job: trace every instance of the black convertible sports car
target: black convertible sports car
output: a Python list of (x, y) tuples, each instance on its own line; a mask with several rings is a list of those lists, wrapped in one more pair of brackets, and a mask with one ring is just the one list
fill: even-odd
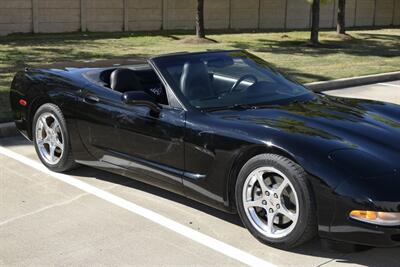
[(227, 212), (238, 212), (243, 223), (256, 238), (267, 244), (283, 248), (300, 245), (317, 234), (327, 239), (372, 246), (395, 246), (400, 244), (400, 106), (381, 102), (333, 97), (314, 93), (276, 70), (263, 60), (245, 51), (213, 51), (196, 53), (182, 53), (158, 56), (146, 61), (133, 61), (124, 65), (90, 68), (30, 69), (17, 73), (12, 83), (10, 98), (16, 124), (24, 136), (33, 141), (40, 160), (51, 170), (62, 172), (83, 164), (120, 174), (173, 191)]

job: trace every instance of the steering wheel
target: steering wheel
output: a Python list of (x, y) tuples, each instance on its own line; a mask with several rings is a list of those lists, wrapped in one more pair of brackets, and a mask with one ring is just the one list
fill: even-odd
[(254, 83), (257, 83), (258, 81), (258, 80), (254, 75), (250, 74), (245, 74), (247, 75), (244, 75), (237, 80), (234, 84), (229, 91), (229, 93), (231, 93), (236, 90), (237, 87), (245, 80), (250, 78), (250, 79), (254, 80)]

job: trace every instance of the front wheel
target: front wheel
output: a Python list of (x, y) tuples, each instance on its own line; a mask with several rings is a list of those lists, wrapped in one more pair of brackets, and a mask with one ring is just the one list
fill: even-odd
[(246, 227), (257, 239), (266, 244), (277, 247), (286, 249), (294, 247), (304, 243), (312, 238), (316, 233), (316, 227), (315, 204), (311, 193), (311, 189), (307, 180), (307, 174), (299, 165), (289, 159), (279, 155), (271, 154), (262, 154), (252, 158), (244, 165), (239, 174), (236, 185), (236, 202), (240, 217)]
[(41, 106), (34, 115), (33, 124), (33, 139), (36, 151), (39, 158), (44, 165), (52, 171), (61, 172), (67, 171), (73, 169), (77, 165), (73, 158), (70, 143), (69, 134), (67, 130), (65, 118), (58, 106), (49, 103)]

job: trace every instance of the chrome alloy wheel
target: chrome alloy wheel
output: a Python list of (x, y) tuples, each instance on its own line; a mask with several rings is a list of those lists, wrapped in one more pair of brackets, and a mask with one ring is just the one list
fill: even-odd
[(296, 226), (299, 216), (299, 204), (297, 195), (291, 182), (282, 172), (272, 167), (260, 167), (250, 173), (246, 179), (243, 189), (243, 206), (247, 217), (254, 228), (264, 236), (271, 239), (276, 239), (284, 237), (290, 234)]
[(38, 148), (39, 152), (41, 156), (48, 164), (53, 165), (57, 164), (60, 160), (63, 154), (64, 150), (64, 138), (59, 121), (57, 119), (52, 113), (48, 113), (41, 114), (36, 123), (35, 132), (36, 140), (36, 144)]

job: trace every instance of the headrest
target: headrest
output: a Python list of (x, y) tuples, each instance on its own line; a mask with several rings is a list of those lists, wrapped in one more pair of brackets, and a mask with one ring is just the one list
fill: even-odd
[(110, 76), (110, 86), (113, 90), (121, 92), (134, 91), (143, 90), (143, 87), (140, 81), (134, 70), (128, 69), (120, 68), (113, 71)]

